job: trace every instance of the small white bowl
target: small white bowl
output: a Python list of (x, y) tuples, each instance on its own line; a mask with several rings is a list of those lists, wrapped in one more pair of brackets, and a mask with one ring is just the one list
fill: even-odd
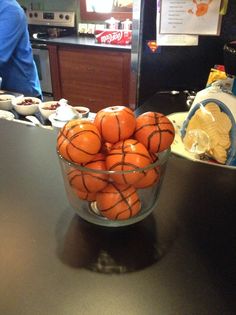
[(80, 117), (83, 118), (87, 118), (89, 115), (90, 109), (86, 107), (82, 106), (73, 106), (74, 109), (78, 112)]
[(73, 106), (69, 105), (65, 104), (67, 105), (62, 105), (57, 108), (54, 114), (53, 114), (49, 116), (49, 119), (52, 125), (55, 129), (60, 129), (69, 121), (73, 119), (76, 119), (81, 117), (78, 112), (77, 112)]
[(32, 115), (37, 112), (39, 104), (43, 103), (42, 102), (41, 99), (34, 97), (28, 97), (24, 96), (26, 97), (16, 97), (16, 98), (12, 100), (12, 104), (15, 111), (21, 115), (25, 116), (30, 115)]
[(56, 113), (53, 113), (53, 114), (49, 116), (49, 121), (50, 121), (52, 126), (55, 130), (59, 130), (64, 127), (64, 125), (68, 122), (66, 121), (61, 121), (56, 119)]
[(2, 94), (4, 95), (0, 95), (0, 109), (3, 110), (11, 110), (12, 108), (12, 100), (16, 98), (15, 97), (14, 95), (6, 94)]
[(5, 110), (0, 110), (0, 118), (8, 120), (13, 120), (15, 118), (13, 113), (10, 112)]
[(50, 115), (51, 115), (56, 112), (56, 109), (61, 105), (57, 102), (59, 101), (47, 101), (49, 102), (44, 102), (40, 103), (38, 107), (40, 112), (43, 117), (43, 118), (48, 119)]

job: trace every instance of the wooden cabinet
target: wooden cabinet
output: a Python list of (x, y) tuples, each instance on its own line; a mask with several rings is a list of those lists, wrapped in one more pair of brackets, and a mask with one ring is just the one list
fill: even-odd
[(130, 51), (111, 51), (108, 49), (98, 49), (79, 47), (48, 45), (49, 51), (54, 99), (66, 98), (71, 105), (81, 105), (89, 107), (91, 111), (96, 112), (102, 108), (114, 105), (122, 105), (129, 106), (129, 93), (130, 71)]

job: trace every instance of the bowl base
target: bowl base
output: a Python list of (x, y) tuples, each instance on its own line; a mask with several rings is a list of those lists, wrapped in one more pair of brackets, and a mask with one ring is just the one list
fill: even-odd
[(154, 207), (150, 208), (147, 212), (147, 209), (143, 210), (141, 208), (141, 211), (135, 216), (127, 220), (110, 220), (100, 214), (99, 210), (97, 206), (96, 201), (92, 202), (87, 202), (88, 204), (85, 210), (86, 211), (81, 211), (81, 207), (79, 210), (76, 206), (76, 204), (72, 203), (71, 204), (74, 210), (78, 215), (80, 217), (87, 222), (106, 227), (122, 227), (135, 224), (136, 223), (141, 221), (149, 215), (154, 209)]

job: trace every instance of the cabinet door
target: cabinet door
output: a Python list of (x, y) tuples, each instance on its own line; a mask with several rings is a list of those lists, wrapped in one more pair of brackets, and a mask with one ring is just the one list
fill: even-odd
[(69, 101), (70, 104), (75, 105), (83, 105), (89, 107), (92, 111), (97, 112), (98, 110), (107, 106), (118, 105), (122, 105), (129, 106), (129, 89), (130, 67), (130, 52), (112, 52), (107, 50), (83, 49), (84, 48), (76, 49), (61, 47), (58, 50), (58, 61), (60, 81), (61, 91), (61, 96)]

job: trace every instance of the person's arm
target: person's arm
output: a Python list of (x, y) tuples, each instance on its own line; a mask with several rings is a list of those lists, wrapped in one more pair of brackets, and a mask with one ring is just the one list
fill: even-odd
[(13, 53), (18, 43), (25, 28), (25, 18), (23, 14), (19, 10), (19, 9), (12, 7), (14, 8), (6, 9), (4, 13), (1, 14), (0, 19), (0, 65), (6, 63), (9, 59)]

